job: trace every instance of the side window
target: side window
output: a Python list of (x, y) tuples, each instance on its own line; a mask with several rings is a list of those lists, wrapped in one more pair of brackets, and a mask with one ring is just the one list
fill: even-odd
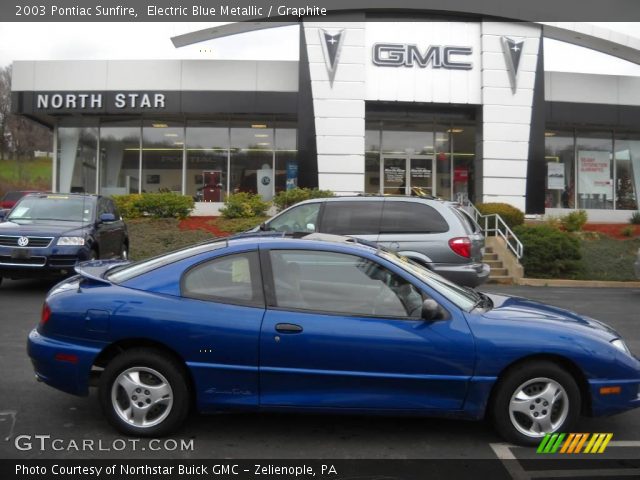
[(323, 213), (322, 226), (323, 233), (342, 235), (377, 235), (379, 231), (380, 220), (382, 215), (383, 201), (338, 201), (336, 202), (327, 202)]
[(383, 317), (420, 318), (424, 295), (408, 281), (373, 261), (356, 256), (340, 253), (316, 251), (272, 250), (270, 255), (274, 281), (276, 306), (285, 309), (297, 309), (339, 314)]
[(452, 207), (452, 210), (458, 217), (462, 222), (466, 229), (471, 233), (477, 233), (481, 231), (481, 227), (474, 221), (468, 213), (463, 210), (458, 208)]
[(380, 233), (440, 233), (447, 232), (449, 229), (447, 222), (437, 210), (430, 206), (422, 203), (414, 202), (392, 201), (385, 201)]
[(254, 306), (264, 306), (257, 251), (225, 256), (201, 264), (189, 270), (183, 275), (181, 287), (183, 297), (214, 301), (222, 303), (240, 304)]
[(317, 231), (318, 219), (318, 214), (322, 203), (318, 202), (316, 203), (306, 204), (295, 207), (283, 214), (273, 219), (268, 225), (270, 230), (282, 232), (305, 232), (312, 233)]
[(107, 204), (107, 212), (109, 213), (113, 213), (115, 217), (116, 220), (120, 220), (120, 215), (118, 210), (115, 204), (112, 199), (108, 199), (106, 200)]
[(99, 198), (97, 202), (97, 213), (96, 217), (97, 219), (104, 213), (108, 213), (106, 202), (104, 198)]

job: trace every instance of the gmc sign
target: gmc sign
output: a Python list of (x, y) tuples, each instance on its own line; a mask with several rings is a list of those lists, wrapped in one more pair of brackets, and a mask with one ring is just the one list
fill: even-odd
[(416, 44), (377, 43), (373, 45), (373, 63), (378, 66), (395, 67), (412, 67), (417, 66), (421, 68), (429, 67), (457, 70), (472, 70), (472, 63), (463, 61), (458, 57), (471, 55), (473, 50), (469, 47), (431, 45), (423, 53)]

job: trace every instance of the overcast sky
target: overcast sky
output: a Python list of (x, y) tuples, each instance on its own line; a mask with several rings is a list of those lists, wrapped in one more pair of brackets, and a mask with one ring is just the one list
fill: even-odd
[[(229, 59), (298, 60), (298, 26), (282, 27), (214, 40), (178, 49), (173, 47), (169, 37), (214, 26), (220, 23), (94, 23), (0, 23), (0, 67), (16, 60), (157, 59)], [(640, 76), (640, 66), (568, 44), (551, 40), (545, 40), (545, 70)], [(598, 25), (630, 35), (640, 37), (640, 23), (628, 22), (600, 23)]]

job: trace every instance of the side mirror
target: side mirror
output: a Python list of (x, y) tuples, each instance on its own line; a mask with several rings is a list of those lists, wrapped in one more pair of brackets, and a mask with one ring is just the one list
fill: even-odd
[(421, 318), (427, 321), (433, 321), (445, 318), (444, 312), (434, 299), (428, 299), (423, 302), (421, 313)]
[(3, 222), (6, 215), (7, 215), (8, 211), (7, 209), (0, 209), (0, 222)]
[(259, 230), (262, 231), (267, 231), (268, 229), (266, 222), (264, 222), (259, 225)]
[(107, 223), (116, 221), (116, 216), (112, 213), (104, 213), (100, 215), (99, 219), (99, 223)]

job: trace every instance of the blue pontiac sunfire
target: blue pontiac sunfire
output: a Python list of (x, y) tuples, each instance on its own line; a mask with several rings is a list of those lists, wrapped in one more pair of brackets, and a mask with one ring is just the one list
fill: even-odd
[(548, 432), (569, 431), (580, 415), (610, 415), (640, 406), (640, 363), (615, 331), (596, 320), (525, 299), (480, 293), (451, 283), (407, 259), (349, 238), (312, 234), (300, 239), (272, 235), (248, 236), (205, 243), (137, 263), (98, 260), (79, 265), (77, 275), (55, 286), (46, 297), (39, 326), (29, 334), (28, 348), (38, 380), (75, 395), (87, 395), (90, 386), (97, 385), (102, 408), (109, 421), (122, 432), (139, 436), (162, 436), (179, 428), (194, 403), (199, 411), (240, 410), (373, 413), (455, 417), (473, 419), (491, 418), (498, 432), (511, 443), (535, 444)]

